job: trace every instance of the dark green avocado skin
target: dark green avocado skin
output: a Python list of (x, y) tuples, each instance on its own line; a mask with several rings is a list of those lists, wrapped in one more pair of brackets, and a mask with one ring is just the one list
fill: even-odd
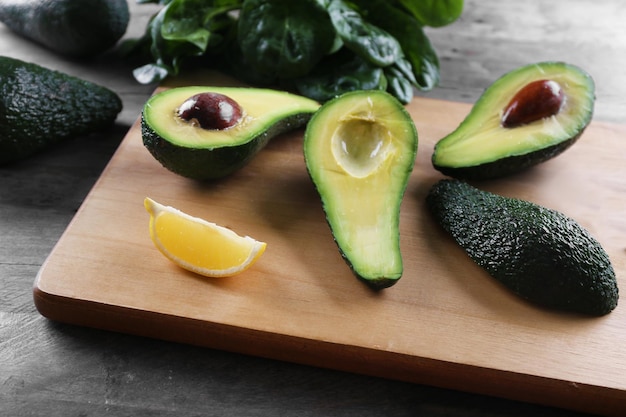
[(437, 221), (455, 240), (477, 264), (515, 293), (533, 303), (552, 309), (596, 316), (608, 314), (618, 305), (618, 288), (614, 270), (607, 254), (598, 241), (575, 221), (561, 213), (526, 201), (501, 196), (480, 190), (460, 180), (446, 179), (434, 184), (426, 199), (428, 208)]
[(130, 18), (127, 0), (0, 0), (0, 21), (17, 34), (34, 41), (57, 53), (77, 58), (88, 58), (99, 54), (113, 47), (120, 38), (125, 34)]
[(42, 150), (60, 141), (99, 131), (112, 125), (122, 108), (122, 101), (114, 92), (102, 86), (56, 71), (34, 64), (7, 57), (0, 57), (0, 165), (20, 159)]
[(526, 153), (527, 154), (511, 156), (480, 165), (461, 167), (448, 167), (436, 165), (433, 154), (433, 165), (437, 170), (446, 175), (458, 179), (470, 181), (478, 181), (494, 179), (506, 177), (526, 170), (534, 166), (549, 160), (557, 156), (562, 153), (574, 144), (581, 136), (584, 131), (584, 128), (577, 135), (567, 140), (549, 147)]
[(249, 163), (251, 159), (255, 157), (257, 153), (267, 145), (271, 139), (281, 134), (303, 126), (308, 122), (312, 115), (311, 113), (298, 113), (278, 120), (265, 131), (257, 132), (252, 140), (246, 143), (240, 143), (230, 147), (202, 148), (196, 148), (186, 147), (174, 144), (165, 139), (148, 125), (142, 111), (141, 122), (141, 131), (143, 143), (155, 159), (161, 163), (164, 167), (173, 172), (184, 177), (200, 181), (206, 181), (213, 180), (228, 176)]

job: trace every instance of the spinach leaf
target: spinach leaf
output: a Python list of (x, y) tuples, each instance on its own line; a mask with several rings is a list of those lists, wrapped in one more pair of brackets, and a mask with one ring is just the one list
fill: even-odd
[(405, 36), (412, 35), (404, 39), (403, 46), (408, 60), (411, 62), (416, 80), (416, 87), (424, 91), (428, 91), (434, 88), (439, 82), (439, 70), (440, 66), (438, 56), (429, 39), (420, 25), (415, 20), (407, 19), (406, 26), (398, 27), (398, 32), (405, 32)]
[(140, 42), (148, 43), (153, 62), (134, 70), (133, 74), (138, 81), (145, 83), (160, 81), (169, 75), (177, 75), (183, 62), (190, 57), (201, 56), (210, 48), (216, 47), (223, 40), (223, 36), (220, 32), (226, 31), (235, 22), (226, 13), (241, 6), (241, 0), (172, 0), (161, 9), (149, 22), (146, 33)]
[(464, 0), (396, 0), (407, 10), (424, 26), (439, 27), (447, 25), (459, 18), (463, 10)]
[(230, 74), (253, 85), (259, 84), (292, 89), (320, 101), (325, 101), (344, 92), (360, 89), (385, 89), (405, 103), (412, 98), (413, 89), (431, 90), (439, 81), (439, 59), (423, 28), (427, 26), (442, 26), (458, 19), (463, 7), (463, 0), (167, 0), (135, 0), (139, 3), (156, 3), (164, 6), (149, 22), (143, 37), (124, 41), (118, 51), (128, 58), (140, 58), (139, 63), (149, 62), (135, 69), (133, 73), (138, 82), (147, 83), (162, 81), (166, 76), (177, 76), (184, 65), (210, 67)]
[(309, 75), (295, 80), (295, 89), (301, 94), (321, 102), (329, 100), (348, 91), (361, 90), (386, 90), (387, 82), (383, 69), (344, 49), (337, 53), (329, 56), (317, 66), (315, 70)]
[(355, 4), (359, 8), (369, 21), (387, 31), (399, 41), (406, 59), (412, 66), (414, 77), (414, 85), (418, 88), (425, 91), (430, 90), (439, 83), (439, 59), (422, 26), (418, 20), (384, 0), (353, 0)]
[(245, 59), (257, 72), (277, 78), (293, 78), (309, 73), (334, 44), (334, 31), (328, 16), (318, 5), (316, 1), (308, 0), (293, 1), (289, 0), (245, 0), (240, 11), (238, 26), (238, 38), (242, 53)]
[[(384, 68), (384, 73), (387, 80), (387, 91), (394, 96), (401, 102), (405, 104), (409, 103), (413, 97), (413, 86), (415, 85), (416, 81), (410, 65), (406, 60), (402, 59), (391, 66)], [(408, 66), (408, 72), (407, 69), (407, 64)]]
[(174, 48), (168, 48), (167, 44), (161, 35), (160, 29), (165, 15), (168, 9), (164, 8), (159, 13), (154, 16), (149, 25), (143, 40), (148, 47), (148, 51), (152, 56), (153, 62), (135, 69), (133, 72), (134, 77), (140, 82), (145, 84), (160, 81), (165, 78), (168, 74), (176, 74), (177, 70), (170, 64), (172, 60), (168, 59), (168, 55), (178, 55), (179, 51), (173, 52)]
[(363, 58), (378, 66), (383, 67), (390, 65), (397, 61), (402, 55), (402, 48), (396, 39), (384, 30), (365, 21), (357, 11), (347, 6), (345, 2), (341, 0), (332, 0), (328, 2), (327, 9), (334, 27), (346, 47), (350, 49), (358, 55)]
[(215, 0), (211, 2), (204, 0), (174, 0), (166, 7), (160, 30), (161, 37), (166, 41), (188, 43), (197, 47), (198, 54), (204, 53), (211, 41), (214, 45), (220, 43), (221, 37), (218, 32), (229, 26), (230, 20), (226, 13), (238, 7), (241, 2), (234, 0)]

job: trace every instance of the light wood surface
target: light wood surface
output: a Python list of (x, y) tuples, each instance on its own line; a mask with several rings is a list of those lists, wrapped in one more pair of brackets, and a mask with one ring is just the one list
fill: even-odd
[[(164, 169), (143, 147), (138, 124), (132, 128), (40, 272), (35, 285), (35, 302), (41, 313), (56, 320), (325, 367), (512, 398), (614, 416), (626, 408), (626, 358), (620, 348), (626, 344), (626, 309), (620, 306), (608, 316), (594, 319), (541, 310), (516, 298), (488, 277), (436, 225), (425, 210), (424, 199), (429, 187), (442, 176), (429, 164), (435, 142), (454, 129), (468, 112), (470, 105), (418, 97), (407, 107), (420, 134), (418, 157), (401, 209), (401, 243), (406, 272), (398, 284), (381, 292), (374, 292), (356, 280), (339, 253), (325, 221), (318, 196), (303, 163), (301, 130), (277, 138), (247, 166), (224, 180), (202, 184), (182, 178)], [(626, 170), (620, 155), (626, 155), (626, 126), (596, 123), (588, 128), (578, 143), (559, 157), (512, 178), (482, 183), (479, 187), (552, 207), (581, 222), (605, 247), (614, 264), (620, 286), (626, 286), (626, 247), (623, 240), (626, 222), (619, 209), (626, 206), (622, 183)], [(156, 250), (149, 237), (148, 216), (142, 204), (145, 196), (268, 243), (267, 251), (253, 268), (234, 278), (205, 279), (176, 267)], [(223, 79), (209, 75), (189, 81), (193, 85), (222, 85)], [(602, 395), (603, 402), (591, 401)], [(457, 378), (461, 368), (465, 378)]]
[[(391, 379), (366, 376), (177, 343), (59, 323), (40, 316), (33, 302), (33, 284), (35, 277), (138, 116), (144, 102), (156, 87), (138, 85), (131, 76), (133, 66), (108, 55), (86, 62), (68, 60), (14, 35), (0, 24), (0, 54), (28, 60), (97, 82), (115, 90), (122, 98), (125, 106), (113, 129), (66, 143), (26, 160), (0, 168), (0, 388), (0, 414), (11, 416), (169, 416), (192, 415), (215, 416), (382, 416), (519, 416), (582, 417), (579, 412), (533, 404), (537, 388), (546, 386), (544, 379), (527, 378), (523, 392), (510, 392), (508, 386), (519, 382), (519, 374), (500, 373), (495, 381), (482, 380), (479, 388), (500, 389), (504, 397), (519, 396), (521, 402), (436, 387), (443, 382), (433, 376), (441, 367), (440, 362), (422, 361), (426, 384), (407, 383)], [(626, 112), (626, 37), (625, 33), (626, 7), (621, 0), (528, 1), (468, 0), (461, 20), (448, 27), (428, 31), (441, 59), (441, 82), (438, 88), (421, 96), (471, 104), (496, 77), (518, 66), (541, 60), (565, 60), (589, 70), (597, 84), (595, 121), (623, 123)], [(139, 5), (130, 0), (131, 24), (125, 37), (138, 37), (158, 5)], [(575, 173), (592, 203), (599, 207), (619, 201), (603, 201), (604, 193), (589, 192), (597, 166), (581, 166)], [(456, 384), (467, 386), (476, 376), (471, 367), (454, 367)], [(548, 388), (562, 395), (567, 389), (577, 393), (580, 385), (548, 383)], [(624, 138), (621, 128), (601, 127), (599, 137)], [(600, 237), (614, 243), (625, 234), (617, 228)], [(586, 194), (573, 191), (563, 201), (586, 200)], [(575, 347), (563, 338), (553, 342), (566, 352)], [(308, 353), (315, 362), (323, 362), (324, 350)], [(624, 195), (623, 176), (610, 181)], [(603, 388), (588, 406), (605, 401)], [(493, 299), (480, 308), (487, 311), (498, 306)], [(520, 338), (518, 350), (535, 349)], [(575, 147), (561, 158), (575, 158)], [(302, 346), (300, 339), (293, 339), (293, 350)], [(561, 362), (563, 369), (576, 368), (570, 363)], [(363, 289), (349, 279), (345, 285)], [(500, 328), (495, 325), (490, 334), (498, 334)], [(551, 176), (541, 176), (541, 181), (551, 181)], [(101, 269), (115, 268), (108, 262)], [(589, 369), (588, 374), (597, 375), (596, 369)], [(625, 158), (616, 152), (611, 158)], [(417, 294), (426, 299), (427, 292)]]

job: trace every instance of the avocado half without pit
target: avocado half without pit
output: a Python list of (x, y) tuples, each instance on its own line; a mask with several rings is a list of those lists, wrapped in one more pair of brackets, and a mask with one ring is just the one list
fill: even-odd
[(210, 180), (227, 176), (246, 165), (274, 136), (304, 126), (321, 105), (317, 101), (278, 90), (237, 87), (218, 87), (192, 86), (168, 89), (154, 95), (145, 103), (141, 117), (141, 130), (144, 145), (165, 168), (179, 175), (196, 180)]
[(591, 120), (595, 101), (595, 86), (591, 76), (578, 67), (562, 62), (543, 62), (522, 67), (507, 73), (486, 89), (467, 116), (455, 130), (437, 143), (432, 156), (432, 163), (435, 168), (446, 175), (467, 180), (480, 180), (501, 177), (516, 173), (555, 157), (571, 146), (581, 135)]
[(321, 198), (323, 209), (334, 239), (342, 256), (356, 276), (374, 289), (381, 289), (395, 284), (404, 272), (399, 243), (399, 220), (400, 206), (414, 164), (418, 141), (417, 132), (411, 117), (399, 101), (384, 91), (373, 90), (346, 93), (325, 103), (309, 122), (305, 132), (304, 153), (307, 170)]

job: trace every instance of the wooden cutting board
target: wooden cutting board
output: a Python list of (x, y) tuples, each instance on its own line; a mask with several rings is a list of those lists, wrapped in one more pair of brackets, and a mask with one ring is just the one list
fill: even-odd
[[(41, 314), (53, 320), (306, 364), (615, 416), (626, 410), (626, 305), (623, 301), (611, 314), (598, 319), (542, 310), (512, 295), (476, 266), (430, 218), (423, 203), (427, 190), (443, 176), (432, 168), (430, 160), (435, 142), (454, 129), (469, 111), (470, 105), (416, 97), (408, 107), (419, 132), (418, 156), (401, 211), (401, 245), (405, 266), (404, 277), (394, 286), (376, 294), (356, 279), (341, 257), (327, 225), (317, 193), (306, 172), (302, 152), (302, 130), (276, 138), (246, 167), (225, 180), (202, 184), (174, 175), (160, 166), (143, 147), (138, 123), (133, 126), (38, 274), (34, 286), (34, 302)], [(577, 144), (558, 157), (520, 175), (479, 184), (483, 189), (532, 201), (560, 211), (577, 220), (601, 242), (611, 257), (621, 289), (626, 289), (626, 126), (592, 123)], [(147, 197), (269, 243), (266, 252), (250, 270), (231, 278), (211, 279), (194, 275), (175, 266), (159, 253), (150, 240), (143, 200)]]

